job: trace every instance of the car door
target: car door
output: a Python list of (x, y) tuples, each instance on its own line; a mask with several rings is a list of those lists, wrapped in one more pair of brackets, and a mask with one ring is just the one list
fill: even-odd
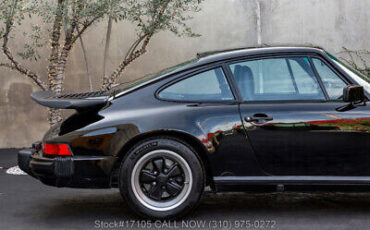
[(208, 152), (207, 156), (212, 176), (231, 176), (262, 175), (261, 171), (257, 164), (250, 145), (245, 140), (245, 132), (240, 118), (238, 102), (235, 99), (227, 77), (222, 66), (216, 65), (179, 78), (176, 76), (175, 81), (171, 80), (159, 92), (157, 96), (160, 100), (164, 100), (169, 103), (161, 103), (161, 106), (166, 106), (160, 110), (167, 112), (153, 118), (150, 122), (155, 128), (157, 123), (162, 123), (161, 127), (165, 130), (184, 130), (185, 132), (197, 137), (202, 143)]
[(345, 105), (341, 100), (343, 87), (350, 83), (341, 76), (322, 57), (290, 56), (272, 57), (234, 62), (229, 65), (235, 83), (238, 87), (242, 102), (240, 106), (241, 117), (247, 133), (247, 138), (252, 144), (256, 157), (264, 171), (270, 175), (286, 176), (290, 175), (315, 176), (370, 176), (370, 170), (370, 144), (369, 121), (370, 115), (369, 106), (363, 106), (344, 112), (339, 112), (335, 109)]

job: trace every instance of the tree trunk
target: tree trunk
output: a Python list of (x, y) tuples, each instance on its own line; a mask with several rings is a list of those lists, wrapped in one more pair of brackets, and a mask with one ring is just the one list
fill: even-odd
[(112, 25), (112, 19), (113, 18), (109, 17), (108, 22), (108, 24), (106, 36), (105, 50), (104, 55), (103, 71), (103, 75), (104, 77), (107, 73), (107, 64), (109, 55), (110, 41)]
[[(56, 67), (56, 73), (51, 83), (51, 89), (54, 91), (55, 95), (59, 96), (62, 94), (63, 86), (63, 80), (65, 68), (66, 63), (61, 60), (66, 60), (66, 55), (64, 50), (63, 50)], [(62, 118), (61, 111), (57, 109), (50, 109), (49, 112), (49, 122), (50, 126), (52, 126), (62, 121)]]
[[(55, 15), (52, 34), (51, 37), (51, 52), (49, 60), (48, 72), (49, 72), (48, 76), (49, 84), (49, 89), (53, 91), (58, 95), (60, 95), (62, 91), (61, 90), (61, 80), (58, 76), (58, 72), (57, 72), (59, 56), (60, 42), (61, 33), (63, 17), (63, 0), (58, 0), (58, 6)], [(61, 121), (62, 119), (61, 111), (57, 109), (49, 109), (49, 118), (48, 118), (50, 126), (52, 126)]]
[(56, 77), (57, 73), (57, 67), (59, 54), (60, 42), (61, 32), (63, 17), (63, 0), (58, 0), (58, 6), (55, 15), (53, 26), (53, 30), (51, 36), (51, 53), (50, 53), (48, 70), (49, 76), (49, 87), (52, 91), (53, 79)]
[[(63, 90), (64, 72), (65, 74), (66, 65), (70, 50), (71, 50), (71, 45), (67, 45), (62, 49), (57, 66), (57, 73), (53, 81), (52, 86), (53, 90), (58, 97), (62, 94)], [(52, 109), (50, 109), (49, 116), (50, 114), (49, 121), (50, 125), (52, 126), (62, 121), (62, 117), (61, 112), (60, 110)]]

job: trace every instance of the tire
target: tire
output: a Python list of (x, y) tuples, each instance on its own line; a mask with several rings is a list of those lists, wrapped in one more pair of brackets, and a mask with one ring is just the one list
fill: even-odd
[(201, 163), (195, 151), (187, 144), (175, 138), (163, 136), (142, 141), (129, 150), (121, 164), (119, 176), (119, 186), (121, 195), (126, 201), (132, 210), (144, 218), (157, 219), (172, 219), (181, 217), (185, 215), (196, 207), (204, 189), (204, 171)]

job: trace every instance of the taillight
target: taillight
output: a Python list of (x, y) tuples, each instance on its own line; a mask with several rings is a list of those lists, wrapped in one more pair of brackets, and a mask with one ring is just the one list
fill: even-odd
[(57, 144), (43, 143), (43, 150), (44, 154), (50, 155), (65, 156), (72, 156), (72, 154), (70, 150), (68, 145), (66, 144)]

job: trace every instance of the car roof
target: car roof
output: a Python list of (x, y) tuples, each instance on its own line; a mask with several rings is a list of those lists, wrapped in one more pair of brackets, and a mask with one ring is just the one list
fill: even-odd
[(310, 53), (325, 54), (324, 48), (318, 47), (296, 46), (280, 46), (274, 47), (268, 46), (270, 47), (259, 47), (237, 48), (226, 50), (221, 50), (209, 51), (197, 54), (197, 58), (193, 61), (186, 65), (184, 65), (179, 68), (175, 69), (169, 73), (162, 76), (163, 77), (177, 73), (189, 69), (217, 62), (225, 61), (230, 59), (247, 57), (250, 56), (256, 56), (272, 54), (278, 54), (301, 53)]
[(235, 58), (247, 56), (255, 56), (267, 54), (291, 53), (323, 53), (324, 51), (322, 48), (318, 47), (283, 46), (277, 47), (261, 47), (239, 48), (227, 50), (222, 50), (210, 51), (202, 53), (198, 53), (197, 56), (199, 59), (198, 63), (204, 64), (219, 61)]

